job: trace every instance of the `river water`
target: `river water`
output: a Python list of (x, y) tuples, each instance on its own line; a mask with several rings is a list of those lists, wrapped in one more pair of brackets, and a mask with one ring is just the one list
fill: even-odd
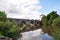
[(37, 30), (27, 32), (21, 33), (22, 35), (22, 37), (17, 40), (53, 40), (53, 38), (46, 33), (44, 35), (41, 29), (37, 29)]

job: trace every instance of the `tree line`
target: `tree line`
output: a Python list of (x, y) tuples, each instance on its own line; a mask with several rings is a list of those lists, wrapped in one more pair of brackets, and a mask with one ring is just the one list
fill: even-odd
[(44, 33), (48, 33), (50, 35), (56, 40), (60, 40), (60, 17), (57, 13), (57, 11), (53, 11), (51, 12), (45, 16), (46, 15), (43, 16), (41, 21), (42, 23), (42, 29)]

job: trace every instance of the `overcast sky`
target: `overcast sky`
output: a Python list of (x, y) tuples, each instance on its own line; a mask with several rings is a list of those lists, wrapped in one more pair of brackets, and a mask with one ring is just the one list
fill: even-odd
[(15, 18), (28, 19), (40, 19), (40, 17), (38, 17), (42, 14), (46, 14), (45, 15), (52, 11), (58, 11), (58, 15), (60, 13), (59, 9), (60, 11), (60, 3), (59, 5), (60, 1), (58, 0), (0, 0), (0, 9), (1, 11), (5, 11), (7, 15), (7, 17), (11, 18)]

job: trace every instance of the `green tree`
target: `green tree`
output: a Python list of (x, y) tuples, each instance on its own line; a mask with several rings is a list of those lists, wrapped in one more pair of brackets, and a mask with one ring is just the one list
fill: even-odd
[(51, 25), (58, 26), (60, 29), (60, 17), (57, 18), (53, 20), (53, 24)]
[(47, 19), (48, 23), (47, 22), (48, 25), (52, 24), (53, 20), (58, 17), (60, 16), (57, 14), (57, 11), (53, 11), (47, 15)]
[(9, 29), (7, 36), (11, 38), (18, 38), (20, 34), (21, 30), (20, 31), (20, 27), (15, 27), (17, 26), (13, 27), (10, 31)]
[(1, 11), (0, 12), (0, 36), (1, 38), (2, 34), (1, 28), (5, 22), (3, 21), (6, 21), (6, 16), (5, 12)]
[(54, 39), (59, 40), (60, 40), (60, 31), (59, 33), (60, 29), (60, 20), (59, 22), (60, 18), (56, 11), (53, 11), (46, 16), (42, 17), (42, 21), (41, 19), (42, 24), (42, 28), (43, 32), (47, 33), (53, 37)]
[(47, 17), (45, 16), (43, 16), (41, 21), (42, 25), (42, 28), (45, 34), (47, 31)]
[(60, 40), (60, 17), (59, 17), (55, 19), (54, 18), (52, 25), (54, 31), (51, 35), (53, 36), (55, 40)]
[(19, 36), (21, 31), (19, 26), (16, 25), (12, 22), (7, 19), (5, 12), (0, 11), (0, 35), (7, 36), (5, 37), (15, 38)]
[(7, 35), (8, 31), (12, 28), (14, 24), (12, 22), (8, 21), (5, 22), (4, 21), (2, 25), (0, 25), (0, 30), (4, 33), (2, 33), (5, 37)]
[(0, 21), (5, 21), (6, 20), (6, 16), (5, 12), (1, 11), (0, 12)]

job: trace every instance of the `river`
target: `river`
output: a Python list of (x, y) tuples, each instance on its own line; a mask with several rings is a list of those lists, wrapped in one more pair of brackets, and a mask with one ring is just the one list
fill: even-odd
[(37, 29), (37, 30), (26, 32), (21, 33), (22, 35), (22, 37), (17, 40), (53, 40), (53, 38), (46, 33), (44, 35), (41, 29)]

